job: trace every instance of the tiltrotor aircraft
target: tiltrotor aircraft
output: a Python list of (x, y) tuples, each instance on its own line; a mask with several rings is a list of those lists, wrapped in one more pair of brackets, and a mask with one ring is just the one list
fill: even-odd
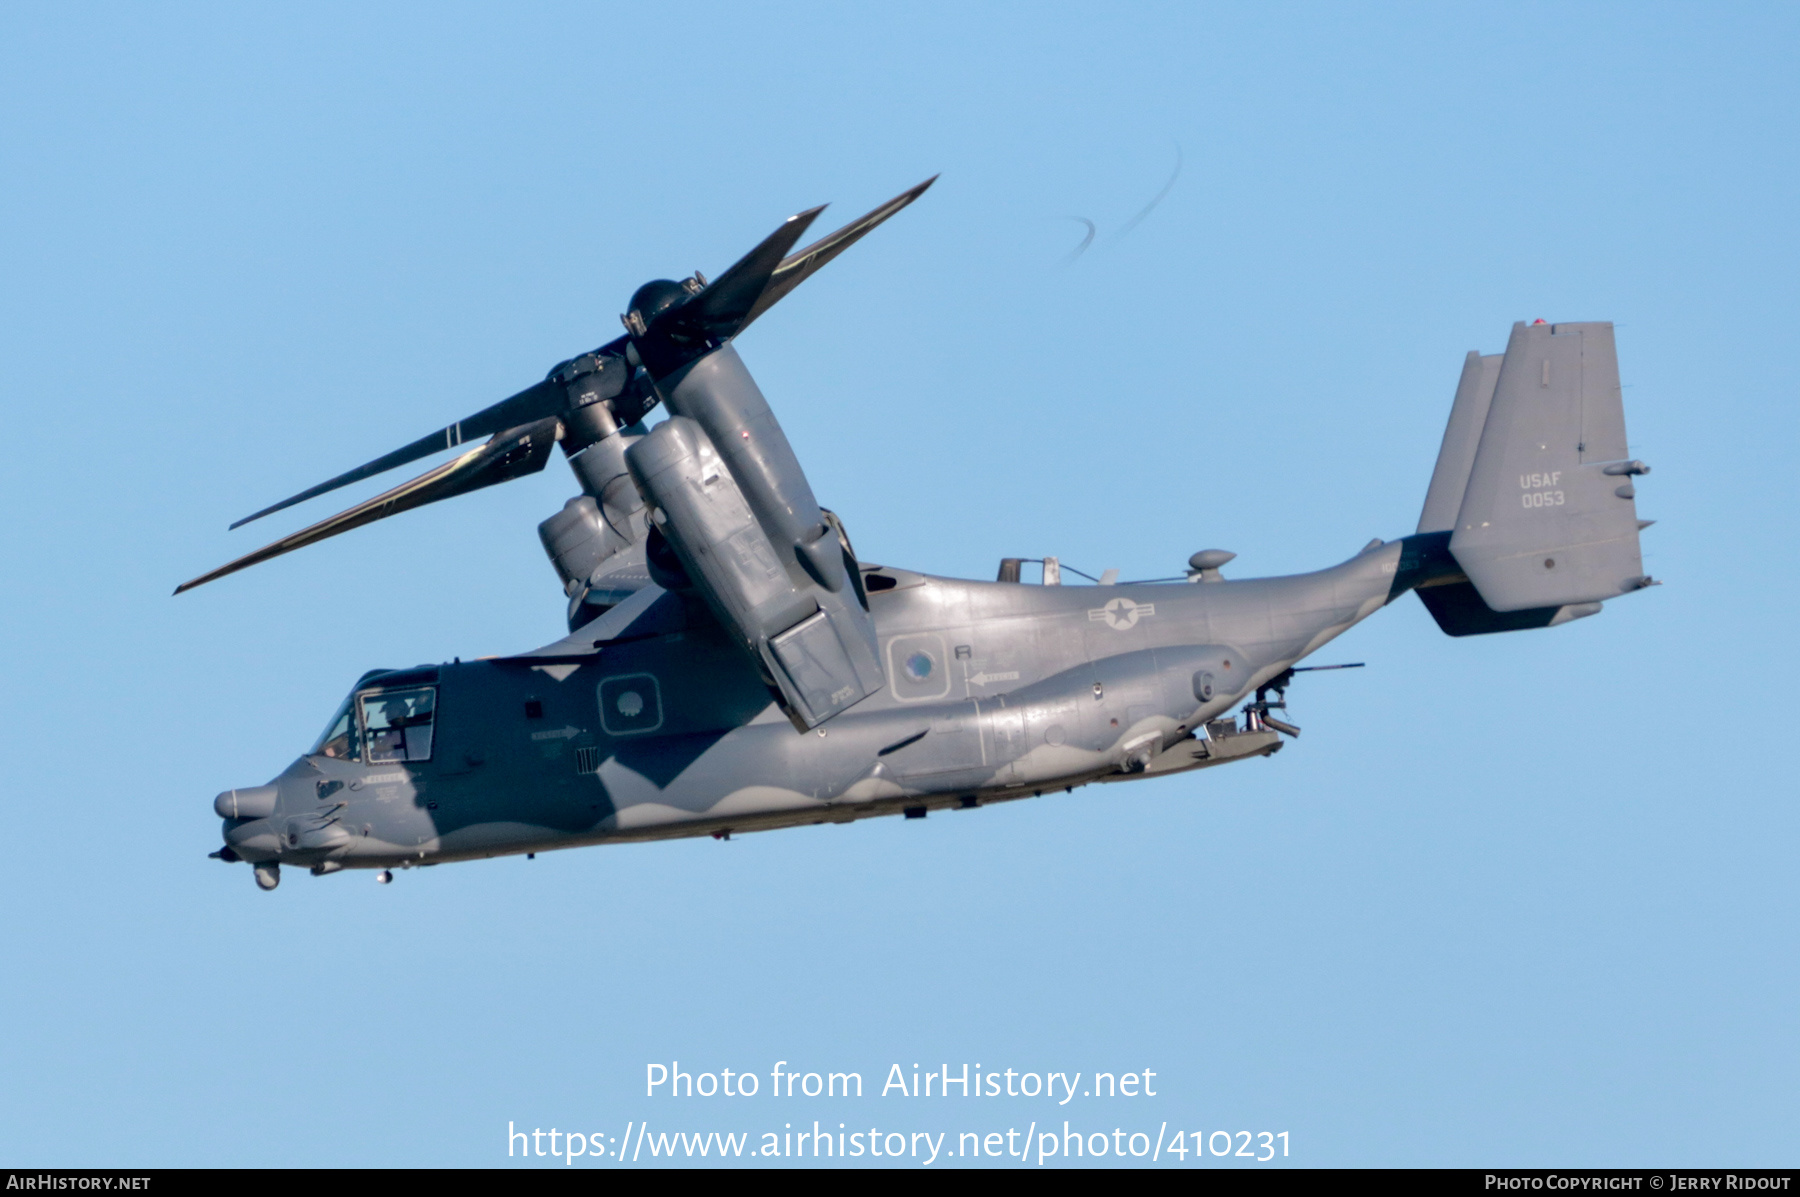
[[(249, 517), (254, 519), (430, 454), (489, 438), (426, 474), (187, 583), (181, 590), (401, 511), (539, 471), (559, 442), (582, 490), (538, 530), (568, 598), (568, 637), (521, 655), (365, 673), (314, 745), (269, 784), (220, 793), (224, 860), (249, 862), (262, 889), (275, 888), (283, 863), (326, 874), (352, 868), (381, 870), (585, 845), (747, 831), (975, 806), (1098, 782), (1154, 777), (1269, 755), (1298, 730), (1277, 714), (1300, 660), (1410, 590), (1450, 636), (1555, 626), (1599, 612), (1604, 601), (1645, 587), (1633, 479), (1648, 467), (1629, 459), (1611, 324), (1515, 324), (1503, 355), (1468, 354), (1416, 533), (1371, 542), (1344, 563), (1303, 575), (1226, 581), (1224, 550), (1195, 552), (1185, 579), (1064, 586), (1056, 559), (1043, 560), (1043, 585), (1020, 582), (1021, 559), (1004, 559), (996, 582), (946, 578), (862, 561), (837, 516), (820, 506), (782, 430), (732, 341), (805, 278), (924, 192), (931, 180), (791, 255), (819, 208), (794, 216), (716, 280), (650, 281), (632, 295), (620, 338), (556, 366), (544, 380), (476, 414)], [(669, 418), (647, 427), (644, 416), (661, 404)]]

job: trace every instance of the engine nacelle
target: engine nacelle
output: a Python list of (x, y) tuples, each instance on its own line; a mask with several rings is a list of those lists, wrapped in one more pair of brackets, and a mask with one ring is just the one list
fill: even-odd
[(801, 728), (813, 728), (885, 685), (872, 621), (859, 588), (846, 582), (858, 576), (842, 536), (820, 507), (775, 417), (734, 350), (727, 345), (663, 381), (672, 417), (626, 450), (625, 459), (638, 488), (653, 508), (652, 518), (690, 580), (721, 621), (758, 660), (791, 719)]
[[(593, 403), (576, 413), (591, 413), (578, 440), (599, 436), (571, 454), (569, 462), (585, 493), (569, 501), (560, 512), (539, 524), (539, 536), (570, 602), (568, 619), (571, 630), (602, 614), (649, 581), (644, 562), (644, 502), (625, 464), (625, 452), (644, 435), (640, 424), (617, 430), (604, 403)], [(572, 442), (565, 436), (565, 449)]]
[(639, 487), (652, 505), (651, 518), (675, 552), (690, 579), (697, 583), (726, 626), (736, 631), (747, 648), (755, 649), (760, 643), (811, 615), (817, 606), (799, 590), (707, 433), (693, 420), (678, 415), (659, 425), (626, 455)]

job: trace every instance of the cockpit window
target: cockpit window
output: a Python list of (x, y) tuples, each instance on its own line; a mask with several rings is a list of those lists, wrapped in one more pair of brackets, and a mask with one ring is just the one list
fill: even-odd
[(329, 724), (326, 730), (311, 751), (311, 755), (320, 755), (336, 759), (360, 760), (360, 742), (353, 716), (353, 700), (347, 698)]
[(366, 739), (366, 760), (373, 762), (429, 761), (431, 754), (436, 687), (419, 687), (405, 689), (363, 693), (358, 696)]

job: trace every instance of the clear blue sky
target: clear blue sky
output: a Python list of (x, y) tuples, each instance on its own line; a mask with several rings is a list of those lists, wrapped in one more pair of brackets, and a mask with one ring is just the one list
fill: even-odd
[[(1788, 5), (508, 6), (245, 5), (8, 4), (0, 14), (0, 384), (11, 438), (0, 484), (4, 857), (0, 898), (0, 1164), (504, 1164), (505, 1126), (766, 1131), (789, 1121), (980, 1132), (1069, 1117), (1091, 1129), (1288, 1130), (1298, 1164), (1792, 1164), (1800, 1125), (1793, 640), (1800, 12)], [(1413, 527), (1464, 352), (1499, 350), (1514, 319), (1615, 320), (1644, 516), (1648, 569), (1669, 583), (1565, 629), (1450, 642), (1409, 597), (1335, 646), (1369, 669), (1305, 680), (1291, 696), (1305, 736), (1269, 762), (932, 818), (575, 852), (411, 872), (382, 889), (366, 874), (290, 878), (271, 896), (216, 861), (215, 791), (268, 779), (305, 747), (362, 670), (529, 648), (558, 634), (563, 601), (533, 531), (575, 488), (565, 469), (393, 520), (171, 600), (173, 585), (335, 507), (327, 501), (227, 536), (228, 521), (483, 406), (618, 332), (617, 312), (645, 278), (723, 268), (789, 213), (829, 199), (828, 228), (936, 171), (937, 188), (766, 316), (740, 343), (825, 501), (871, 560), (990, 578), (999, 556), (1055, 554), (1090, 573), (1171, 574), (1199, 547), (1235, 549), (1237, 576), (1316, 568)], [(889, 1064), (1158, 1073), (1158, 1097), (1111, 1105), (705, 1102), (640, 1097), (646, 1063), (768, 1072), (774, 1061), (885, 1077)], [(1186, 164), (1166, 202), (1121, 237), (1175, 164)]]

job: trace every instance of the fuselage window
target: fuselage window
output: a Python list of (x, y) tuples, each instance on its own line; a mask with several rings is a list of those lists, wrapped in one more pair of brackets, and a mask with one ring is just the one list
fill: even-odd
[(371, 762), (429, 761), (431, 754), (436, 687), (419, 687), (358, 695), (366, 741), (366, 759)]
[(360, 741), (354, 719), (353, 700), (346, 699), (312, 750), (311, 755), (320, 755), (335, 759), (360, 760)]

